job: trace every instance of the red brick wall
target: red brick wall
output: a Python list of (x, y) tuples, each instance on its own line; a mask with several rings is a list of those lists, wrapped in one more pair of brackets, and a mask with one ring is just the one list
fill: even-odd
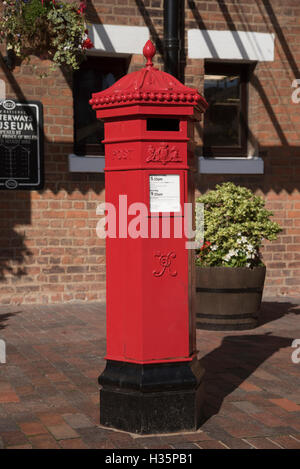
[[(73, 151), (73, 103), (69, 77), (57, 72), (42, 80), (38, 76), (50, 63), (33, 57), (29, 65), (24, 63), (11, 73), (1, 67), (0, 77), (7, 82), (7, 96), (40, 100), (44, 106), (45, 132), (45, 188), (41, 191), (0, 191), (0, 303), (43, 303), (78, 300), (87, 301), (102, 299), (105, 294), (105, 243), (98, 239), (95, 231), (97, 220), (96, 205), (104, 199), (104, 174), (70, 173), (68, 169), (68, 154)], [(265, 174), (230, 176), (198, 175), (198, 190), (202, 192), (224, 180), (230, 180), (249, 187), (265, 197), (268, 208), (274, 210), (275, 218), (285, 228), (278, 241), (265, 245), (264, 258), (268, 268), (265, 295), (300, 295), (300, 136), (299, 127), (300, 105), (291, 103), (291, 83), (294, 78), (300, 78), (298, 67), (300, 63), (300, 5), (298, 0), (277, 1), (233, 0), (222, 1), (208, 0), (186, 4), (185, 28), (233, 29), (275, 33), (275, 61), (257, 64), (250, 87), (249, 123), (253, 142), (264, 152)], [(147, 25), (159, 49), (162, 39), (162, 0), (109, 0), (105, 2), (95, 1), (88, 11), (88, 19), (92, 22), (126, 25)], [(202, 60), (186, 60), (185, 83), (202, 89), (204, 64)], [(139, 69), (143, 63), (142, 56), (133, 56), (129, 70)], [(158, 52), (156, 62), (161, 67), (162, 59)], [(197, 126), (200, 142), (201, 128)]]
[(0, 293), (1, 303), (44, 303), (77, 300), (94, 300), (103, 298), (105, 287), (105, 250), (103, 242), (95, 236), (97, 202), (103, 201), (104, 175), (98, 174), (77, 174), (68, 172), (68, 153), (73, 152), (73, 103), (72, 92), (64, 76), (57, 72), (42, 79), (38, 76), (49, 64), (32, 57), (31, 64), (17, 67), (12, 74), (1, 73), (7, 84), (6, 95), (21, 100), (23, 96), (30, 100), (40, 100), (44, 106), (45, 156), (45, 186), (43, 191), (0, 191)]
[[(221, 181), (230, 180), (241, 185), (246, 185), (266, 199), (266, 206), (274, 212), (274, 220), (278, 221), (284, 229), (277, 241), (265, 244), (263, 252), (267, 270), (267, 275), (264, 296), (300, 295), (300, 201), (300, 132), (299, 128), (300, 106), (291, 102), (291, 94), (294, 89), (291, 85), (293, 80), (300, 77), (300, 3), (296, 0), (287, 0), (286, 2), (265, 0), (261, 1), (220, 1), (210, 0), (205, 2), (194, 2), (195, 9), (190, 8), (187, 15), (186, 28), (196, 28), (201, 18), (201, 28), (224, 30), (246, 30), (258, 32), (275, 33), (275, 62), (261, 62), (257, 64), (250, 84), (249, 115), (250, 141), (262, 152), (265, 166), (264, 175), (198, 175), (198, 188), (201, 193)], [(203, 72), (203, 60), (188, 60), (186, 71), (186, 81), (192, 85), (199, 79), (201, 90), (202, 80), (196, 72), (197, 68)]]

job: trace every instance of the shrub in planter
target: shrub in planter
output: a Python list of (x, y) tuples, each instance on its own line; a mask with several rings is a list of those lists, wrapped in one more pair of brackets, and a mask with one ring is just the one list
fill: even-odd
[(82, 1), (79, 8), (75, 3), (65, 3), (61, 1), (39, 0), (7, 0), (3, 2), (4, 8), (0, 22), (0, 40), (6, 43), (7, 50), (13, 51), (15, 55), (21, 59), (28, 58), (30, 54), (37, 55), (42, 58), (46, 58), (53, 61), (52, 70), (62, 65), (68, 66), (74, 70), (78, 69), (81, 62), (84, 58), (85, 50), (94, 46), (87, 35), (86, 25), (83, 14), (85, 9), (85, 5)]
[(269, 218), (274, 214), (265, 208), (265, 202), (262, 197), (254, 195), (251, 190), (236, 185), (230, 182), (225, 182), (198, 198), (197, 202), (204, 203), (204, 244), (196, 254), (197, 295), (197, 323), (200, 328), (225, 330), (230, 329), (247, 329), (257, 326), (257, 315), (260, 307), (265, 275), (265, 267), (262, 261), (260, 250), (264, 239), (275, 240), (282, 227)]

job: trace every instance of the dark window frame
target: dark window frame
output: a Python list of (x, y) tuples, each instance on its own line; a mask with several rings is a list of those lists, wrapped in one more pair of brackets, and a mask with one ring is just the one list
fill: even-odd
[(248, 157), (248, 85), (250, 77), (251, 64), (247, 63), (238, 63), (219, 61), (213, 61), (207, 60), (205, 63), (205, 75), (240, 75), (240, 118), (239, 120), (241, 141), (239, 146), (209, 146), (205, 145), (205, 116), (204, 114), (203, 137), (203, 157)]
[[(74, 144), (74, 153), (81, 156), (88, 155), (95, 155), (104, 156), (104, 149), (100, 144), (84, 143), (79, 143), (77, 140), (77, 133), (76, 116), (78, 115), (77, 100), (78, 93), (80, 93), (80, 71), (91, 69), (98, 70), (102, 73), (113, 73), (115, 76), (117, 81), (123, 76), (127, 74), (130, 61), (130, 56), (106, 56), (88, 55), (81, 65), (79, 71), (75, 71), (73, 75), (73, 108)], [(91, 90), (91, 94), (93, 92), (102, 91), (102, 89), (95, 90)], [(102, 138), (100, 134), (98, 138)]]

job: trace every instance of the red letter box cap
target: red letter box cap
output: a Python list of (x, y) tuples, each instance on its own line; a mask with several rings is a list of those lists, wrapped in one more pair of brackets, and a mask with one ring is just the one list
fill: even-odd
[(135, 104), (168, 105), (185, 105), (196, 106), (201, 112), (205, 111), (208, 105), (206, 101), (196, 89), (187, 87), (174, 77), (167, 73), (159, 70), (153, 66), (152, 58), (157, 50), (154, 45), (149, 39), (143, 48), (143, 53), (147, 61), (146, 66), (139, 71), (130, 73), (123, 77), (110, 87), (103, 91), (92, 94), (92, 98), (89, 102), (94, 110), (105, 109), (124, 106), (130, 106)]

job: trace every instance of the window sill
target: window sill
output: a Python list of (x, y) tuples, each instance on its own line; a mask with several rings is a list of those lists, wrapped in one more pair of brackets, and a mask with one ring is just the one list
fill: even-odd
[(231, 157), (222, 157), (208, 158), (201, 156), (198, 159), (198, 167), (199, 173), (204, 174), (264, 174), (264, 160), (260, 157), (251, 157), (247, 158)]
[(69, 154), (68, 157), (69, 172), (87, 172), (104, 173), (105, 160), (104, 156), (96, 156), (92, 155), (80, 156), (73, 154)]
[[(208, 158), (201, 156), (198, 159), (198, 169), (200, 174), (264, 174), (264, 162), (261, 157), (241, 158), (236, 157), (232, 158), (223, 157), (221, 158)], [(80, 156), (73, 154), (68, 154), (69, 170), (71, 172), (91, 172), (104, 173), (105, 160), (104, 156), (96, 156), (92, 155)]]

